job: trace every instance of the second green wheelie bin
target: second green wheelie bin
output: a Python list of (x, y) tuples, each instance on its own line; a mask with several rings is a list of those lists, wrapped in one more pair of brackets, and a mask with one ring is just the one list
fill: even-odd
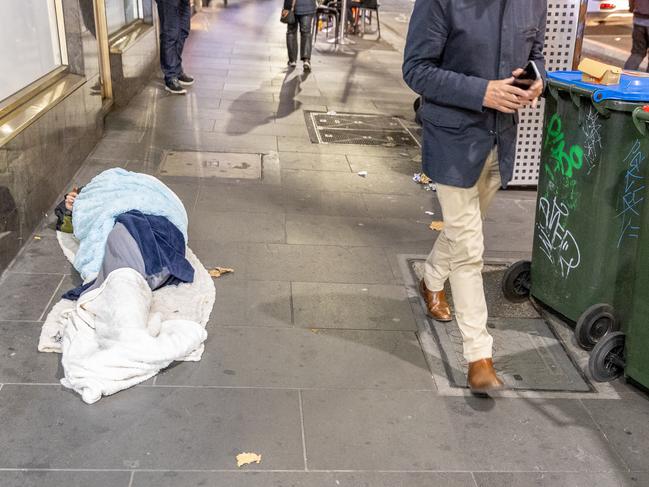
[(649, 139), (644, 132), (644, 124), (638, 120), (638, 114), (649, 100), (649, 78), (622, 75), (620, 85), (604, 86), (581, 82), (581, 72), (557, 72), (549, 75), (538, 190), (531, 270), (531, 295), (570, 320), (576, 322), (575, 332), (578, 343), (585, 349), (592, 349), (602, 336), (617, 329), (627, 320), (633, 291), (641, 213), (648, 167)]
[[(633, 298), (628, 318), (623, 331), (619, 331), (608, 334), (594, 347), (589, 360), (589, 368), (591, 377), (599, 381), (609, 381), (623, 375), (649, 390), (649, 232), (649, 197), (641, 204), (644, 208), (639, 223), (640, 228), (635, 273)], [(647, 111), (636, 111), (636, 119), (640, 122), (639, 127), (643, 130), (649, 128), (644, 124), (649, 122), (649, 106)]]

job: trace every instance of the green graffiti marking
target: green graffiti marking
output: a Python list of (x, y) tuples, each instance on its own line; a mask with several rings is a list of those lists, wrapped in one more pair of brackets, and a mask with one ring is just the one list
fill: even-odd
[(584, 152), (582, 148), (577, 145), (572, 145), (566, 153), (566, 145), (565, 136), (562, 129), (562, 122), (559, 114), (554, 114), (548, 124), (546, 138), (544, 142), (544, 148), (550, 147), (551, 160), (554, 161), (554, 167), (549, 163), (544, 163), (544, 170), (553, 182), (555, 180), (555, 176), (559, 174), (567, 178), (572, 178), (574, 171), (582, 168)]

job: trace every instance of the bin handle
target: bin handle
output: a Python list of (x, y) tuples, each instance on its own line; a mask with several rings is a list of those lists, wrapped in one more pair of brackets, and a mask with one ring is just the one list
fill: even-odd
[(649, 122), (649, 106), (642, 107), (638, 106), (633, 110), (632, 115), (633, 122), (637, 129), (640, 134), (647, 137), (647, 122)]
[(548, 90), (551, 96), (557, 101), (559, 100), (559, 94), (558, 90), (555, 86), (549, 85), (548, 88)]
[(571, 84), (569, 90), (572, 102), (577, 108), (581, 108), (581, 97), (586, 97), (590, 98), (594, 108), (595, 108), (600, 115), (606, 118), (610, 117), (610, 110), (598, 102), (602, 100), (600, 99), (602, 98), (597, 96), (598, 91), (594, 92)]

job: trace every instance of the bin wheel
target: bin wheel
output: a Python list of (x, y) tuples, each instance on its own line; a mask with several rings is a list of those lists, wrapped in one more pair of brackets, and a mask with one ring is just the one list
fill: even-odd
[(508, 268), (503, 276), (502, 285), (503, 296), (509, 301), (515, 303), (519, 303), (524, 301), (529, 297), (531, 285), (531, 262), (524, 260), (515, 263)]
[(609, 333), (620, 330), (620, 325), (615, 315), (614, 308), (607, 304), (597, 304), (590, 307), (582, 313), (577, 322), (575, 328), (575, 334), (576, 340), (580, 347), (586, 350), (592, 350), (599, 341)]
[(622, 375), (625, 367), (625, 354), (624, 352), (625, 336), (623, 332), (617, 331), (608, 334), (600, 340), (594, 348), (589, 359), (588, 367), (591, 377), (598, 382), (608, 382), (616, 379)]

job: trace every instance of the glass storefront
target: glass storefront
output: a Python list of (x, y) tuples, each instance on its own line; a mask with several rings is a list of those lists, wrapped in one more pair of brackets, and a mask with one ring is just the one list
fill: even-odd
[(0, 1), (0, 104), (9, 97), (51, 72), (66, 62), (61, 51), (61, 47), (57, 13), (57, 0), (22, 0), (18, 1)]
[(105, 0), (108, 31), (109, 34), (113, 34), (120, 29), (130, 24), (136, 20), (143, 18), (142, 5), (141, 0)]

